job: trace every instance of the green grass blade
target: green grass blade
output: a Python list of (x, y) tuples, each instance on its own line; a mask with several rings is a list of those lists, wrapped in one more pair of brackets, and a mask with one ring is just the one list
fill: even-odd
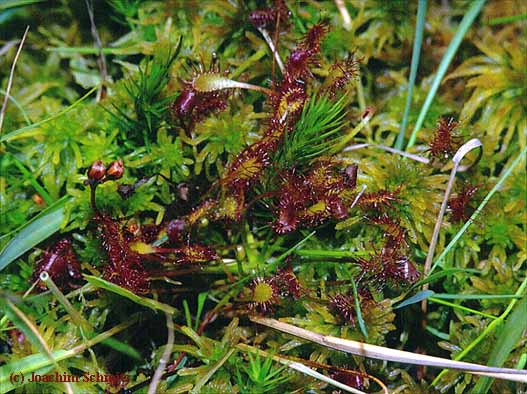
[(44, 2), (44, 0), (3, 0), (0, 4), (0, 10), (5, 10), (11, 8), (19, 7), (33, 4), (37, 3)]
[(519, 14), (515, 15), (500, 17), (490, 19), (487, 23), (488, 25), (492, 26), (500, 24), (512, 23), (523, 20), (527, 19), (527, 13), (522, 13), (524, 14)]
[(189, 305), (187, 300), (185, 299), (183, 302), (184, 311), (186, 323), (187, 326), (192, 327), (192, 320)]
[(195, 327), (194, 329), (197, 331), (199, 326), (199, 322), (201, 317), (206, 300), (208, 296), (208, 292), (201, 292), (198, 296), (198, 300), (196, 316)]
[(83, 275), (88, 282), (94, 286), (111, 292), (126, 298), (140, 305), (150, 308), (154, 310), (159, 310), (167, 313), (171, 315), (176, 314), (176, 309), (169, 305), (156, 301), (156, 300), (139, 296), (130, 291), (119, 286), (115, 284), (94, 276), (88, 275)]
[(14, 162), (16, 166), (23, 175), (31, 184), (35, 190), (42, 198), (48, 206), (52, 204), (53, 200), (47, 191), (41, 186), (37, 180), (33, 175), (14, 155), (10, 155)]
[(411, 289), (418, 288), (427, 283), (433, 282), (445, 276), (448, 276), (453, 274), (462, 272), (468, 274), (477, 274), (481, 272), (476, 269), (453, 268), (449, 268), (436, 273), (432, 275), (430, 275), (414, 284)]
[(324, 259), (325, 258), (337, 258), (335, 259), (344, 258), (357, 258), (369, 256), (371, 254), (367, 251), (355, 251), (333, 250), (327, 250), (305, 249), (299, 249), (295, 251), (296, 255), (304, 257)]
[(47, 344), (35, 325), (15, 304), (18, 304), (22, 302), (22, 298), (0, 291), (0, 308), (8, 318), (29, 340), (37, 348), (44, 354), (56, 365), (56, 361), (54, 360)]
[(396, 310), (394, 309), (399, 309), (412, 304), (418, 303), (425, 299), (426, 299), (435, 294), (434, 291), (430, 290), (424, 290), (420, 291), (414, 295), (403, 301), (392, 309)]
[[(37, 374), (43, 374), (51, 368), (52, 363), (48, 356), (42, 353), (36, 353), (20, 359), (14, 360), (7, 364), (0, 366), (0, 394), (8, 393), (21, 385), (14, 386), (9, 380), (10, 374), (15, 371), (25, 375), (34, 372)], [(137, 321), (138, 316), (134, 316), (126, 322), (112, 328), (107, 331), (100, 334), (87, 342), (69, 350), (60, 349), (52, 352), (53, 359), (57, 362), (73, 357), (91, 347), (107, 339), (129, 327)], [(25, 379), (23, 384), (27, 383), (28, 379)]]
[(18, 233), (5, 247), (0, 253), (0, 271), (2, 270), (13, 261), (32, 248), (49, 237), (60, 229), (65, 217), (64, 210), (64, 206), (68, 199), (61, 199), (38, 215), (38, 217), (30, 222), (25, 226)]
[(27, 132), (29, 132), (37, 127), (63, 115), (70, 111), (76, 107), (98, 89), (99, 86), (96, 86), (91, 89), (83, 96), (66, 108), (47, 118), (30, 125), (24, 127), (7, 133), (1, 136), (0, 137), (0, 142), (6, 142), (16, 138), (21, 138), (32, 134)]
[(8, 233), (4, 234), (0, 236), (0, 240), (5, 239), (3, 238), (8, 238), (21, 231), (28, 226), (33, 222), (37, 220), (42, 216), (46, 214), (53, 209), (60, 205), (62, 206), (69, 200), (70, 196), (64, 196), (56, 201), (51, 205), (21, 225), (17, 228), (12, 230)]
[(359, 325), (361, 331), (365, 338), (366, 339), (368, 339), (368, 334), (366, 326), (364, 320), (362, 316), (361, 307), (358, 296), (357, 288), (354, 280), (351, 278), (353, 293), (357, 318)]
[[(496, 329), (503, 324), (503, 322), (511, 312), (519, 300), (515, 298), (510, 301), (508, 306), (505, 310), (499, 317), (491, 316), (493, 320), (483, 331), (479, 336), (470, 343), (460, 352), (454, 356), (454, 360), (461, 360)], [(515, 293), (516, 295), (525, 297), (527, 286), (527, 278), (526, 276)], [(469, 309), (458, 305), (449, 303), (448, 301), (439, 300), (431, 298), (429, 300), (461, 309)], [(446, 368), (432, 381), (431, 385), (435, 386), (447, 372)], [(482, 315), (485, 315), (478, 311), (471, 312)]]
[(433, 335), (443, 340), (448, 341), (450, 338), (450, 336), (446, 333), (440, 331), (435, 328), (428, 325), (426, 325), (424, 329)]
[(411, 106), (413, 90), (415, 83), (420, 57), (423, 35), (426, 16), (427, 0), (419, 0), (417, 14), (416, 28), (412, 56), (410, 73), (407, 90), (407, 93), (403, 118), (400, 127), (398, 136), (396, 141), (395, 148), (401, 150), (403, 146), (404, 138)]
[(519, 369), (524, 369), (527, 363), (527, 353), (523, 353), (520, 357), (517, 363), (516, 368)]
[[(29, 375), (33, 372), (37, 375), (42, 375), (47, 373), (54, 368), (50, 363), (48, 358), (45, 355), (38, 353), (26, 357), (13, 363), (11, 363), (0, 368), (0, 394), (11, 392), (16, 389), (28, 382), (28, 379), (24, 379), (24, 382), (12, 383), (9, 380), (11, 374), (15, 371), (19, 374), (23, 373), (24, 375), (29, 374)], [(58, 362), (61, 358), (68, 358), (73, 356), (70, 351), (59, 350), (51, 353)], [(44, 364), (44, 367), (37, 367)]]
[(520, 296), (512, 294), (499, 295), (481, 294), (460, 294), (438, 293), (434, 293), (434, 297), (438, 299), (444, 299), (467, 300), (489, 300), (502, 299), (521, 298)]
[(422, 107), (408, 143), (407, 149), (413, 146), (415, 143), (417, 133), (420, 129), (426, 117), (427, 113), (438, 90), (439, 86), (445, 75), (451, 62), (459, 47), (466, 33), (483, 7), (485, 0), (477, 0), (472, 2), (470, 8), (464, 16), (460, 24), (441, 61), (429, 92)]
[[(25, 122), (29, 125), (31, 124), (31, 122), (27, 114), (27, 113), (19, 102), (11, 95), (9, 95), (9, 99), (19, 110), (23, 117)], [(5, 95), (8, 93), (4, 90), (0, 89), (0, 94)]]
[(481, 203), (476, 210), (469, 219), (458, 232), (443, 251), (437, 258), (431, 268), (429, 274), (430, 275), (434, 270), (438, 266), (442, 266), (443, 261), (446, 256), (455, 245), (467, 229), (473, 222), (483, 209), (486, 205), (490, 199), (501, 187), (505, 181), (516, 167), (520, 163), (522, 158), (527, 152), (527, 147), (525, 147), (518, 156), (506, 170), (504, 170), (502, 175), (496, 184), (485, 197)]
[(108, 338), (101, 342), (101, 343), (105, 345), (136, 360), (140, 361), (143, 359), (140, 353), (134, 348), (128, 344), (113, 338)]
[(136, 47), (120, 48), (107, 48), (85, 47), (49, 47), (45, 49), (50, 52), (57, 52), (63, 54), (69, 54), (92, 55), (97, 55), (101, 52), (105, 55), (131, 55), (135, 54), (140, 53), (140, 48)]
[(498, 318), (494, 316), (471, 308), (466, 307), (462, 305), (436, 298), (432, 296), (428, 298), (429, 301), (456, 309), (461, 310), (470, 314), (473, 314), (482, 316), (491, 319), (495, 320)]
[(275, 259), (272, 263), (276, 265), (282, 261), (286, 258), (291, 254), (293, 253), (297, 253), (298, 255), (298, 248), (299, 248), (313, 236), (317, 233), (313, 231), (292, 247), (287, 250)]
[[(527, 298), (524, 297), (521, 301), (518, 302), (510, 315), (501, 331), (501, 333), (490, 354), (488, 366), (492, 366), (501, 367), (504, 363), (513, 349), (521, 340), (522, 334), (527, 327)], [(493, 379), (488, 377), (481, 377), (474, 388), (474, 393), (486, 394), (492, 385)]]

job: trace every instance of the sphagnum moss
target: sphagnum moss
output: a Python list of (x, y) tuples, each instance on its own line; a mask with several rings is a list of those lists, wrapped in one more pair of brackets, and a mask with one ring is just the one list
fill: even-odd
[[(432, 99), (411, 153), (401, 157), (393, 148), (402, 121), (416, 4), (381, 4), (374, 0), (343, 2), (242, 1), (168, 2), (106, 1), (94, 6), (94, 25), (90, 25), (84, 2), (43, 6), (37, 4), (1, 9), (0, 17), (7, 25), (0, 64), (10, 70), (23, 26), (32, 25), (15, 69), (0, 136), (0, 247), (1, 316), (0, 321), (0, 392), (60, 392), (71, 389), (63, 383), (26, 383), (18, 388), (4, 376), (20, 372), (30, 374), (57, 367), (40, 350), (47, 348), (60, 363), (58, 371), (77, 376), (101, 373), (114, 378), (107, 381), (70, 383), (74, 392), (200, 392), (204, 393), (359, 392), (429, 393), (434, 392), (472, 393), (475, 388), (496, 393), (521, 391), (521, 383), (488, 383), (469, 373), (439, 373), (436, 368), (410, 368), (404, 363), (384, 363), (326, 348), (250, 322), (251, 315), (264, 315), (318, 333), (411, 351), (415, 354), (445, 355), (479, 364), (498, 361), (501, 367), (520, 367), (524, 338), (515, 331), (516, 342), (500, 352), (495, 345), (504, 341), (498, 326), (510, 316), (519, 321), (526, 283), (525, 170), (525, 99), (524, 18), (512, 15), (501, 24), (485, 24), (485, 15), (494, 15), (498, 1), (489, 1), (452, 58), (452, 69)], [(468, 9), (466, 4), (428, 4), (420, 63), (407, 126), (412, 129), (443, 54)], [(473, 137), (483, 141), (483, 158), (457, 177), (439, 233), (430, 292), (417, 293), (428, 280), (422, 273), (455, 151)], [(94, 28), (102, 41), (108, 76), (99, 73), (100, 51), (92, 41)], [(396, 304), (413, 296), (414, 303), (430, 296), (427, 314), (410, 302), (400, 309)], [(57, 286), (52, 293), (38, 280), (44, 271)], [(42, 236), (31, 221), (51, 232)], [(2, 71), (3, 87), (10, 75)]]

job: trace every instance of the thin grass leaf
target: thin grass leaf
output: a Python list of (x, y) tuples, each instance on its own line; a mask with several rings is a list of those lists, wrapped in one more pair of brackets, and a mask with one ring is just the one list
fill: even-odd
[(37, 180), (33, 175), (14, 155), (10, 155), (14, 163), (19, 170), (23, 175), (25, 179), (29, 181), (37, 193), (41, 196), (44, 201), (48, 206), (53, 204), (53, 200), (47, 191), (41, 186)]
[[(13, 102), (14, 105), (18, 108), (21, 113), (23, 117), (25, 122), (29, 125), (31, 124), (31, 122), (29, 118), (27, 113), (19, 102), (11, 95), (9, 95), (9, 100)], [(5, 95), (8, 93), (4, 90), (0, 89), (0, 94)]]
[[(452, 159), (453, 165), (448, 182), (433, 231), (428, 251), (423, 270), (423, 273), (426, 278), (430, 273), (434, 255), (438, 240), (442, 222), (447, 206), (451, 190), (455, 181), (456, 173), (462, 169), (461, 163), (464, 157), (471, 151), (478, 148), (480, 153), (482, 152), (482, 144), (480, 140), (476, 138), (474, 138), (462, 145), (457, 151)], [(426, 300), (422, 300), (422, 308), (423, 312), (426, 312)], [(428, 284), (424, 284), (423, 290), (428, 290)]]
[(403, 301), (392, 309), (399, 309), (407, 306), (413, 304), (418, 303), (425, 299), (426, 299), (435, 294), (435, 292), (431, 290), (422, 290), (424, 291), (420, 291), (414, 295)]
[(522, 297), (517, 295), (512, 294), (500, 295), (478, 294), (458, 294), (438, 293), (434, 293), (434, 297), (438, 299), (445, 299), (468, 300), (486, 300), (503, 299), (518, 298)]
[(448, 341), (450, 338), (450, 336), (446, 333), (440, 331), (428, 325), (426, 325), (425, 328), (425, 330), (429, 332), (433, 335), (443, 340)]
[(485, 3), (485, 0), (477, 0), (472, 2), (470, 8), (465, 14), (439, 65), (438, 70), (433, 81), (429, 92), (422, 107), (408, 143), (407, 150), (415, 144), (417, 133), (420, 129), (425, 119), (429, 109), (435, 97), (441, 83), (447, 71), (449, 66), (459, 47), (466, 33), (479, 13)]
[(14, 77), (15, 68), (19, 57), (27, 36), (30, 27), (29, 24), (26, 28), (24, 33), (21, 39), (16, 53), (15, 54), (10, 71), (6, 88), (6, 92), (2, 106), (0, 112), (0, 133), (2, 132), (2, 128), (9, 99)]
[(193, 388), (190, 392), (192, 394), (198, 394), (201, 390), (201, 389), (221, 366), (222, 366), (237, 349), (236, 348), (232, 348), (211, 368), (207, 372), (202, 378), (198, 380)]
[(208, 296), (208, 292), (203, 292), (198, 295), (198, 299), (196, 317), (195, 326), (194, 328), (197, 332), (199, 325), (199, 323), (201, 316), (206, 300)]
[(94, 286), (111, 292), (126, 298), (140, 305), (150, 308), (154, 310), (158, 310), (162, 311), (171, 315), (175, 315), (177, 311), (172, 306), (159, 302), (155, 300), (139, 296), (130, 291), (119, 286), (113, 283), (107, 281), (101, 278), (89, 275), (82, 275), (88, 282)]
[(351, 393), (358, 394), (367, 394), (362, 391), (351, 387), (341, 383), (308, 367), (303, 364), (296, 362), (289, 362), (287, 366), (297, 371), (312, 377), (330, 384), (338, 388)]
[(0, 142), (5, 142), (10, 141), (16, 139), (27, 137), (36, 134), (38, 134), (38, 130), (32, 132), (32, 130), (61, 116), (72, 110), (89, 97), (93, 93), (99, 88), (96, 86), (91, 89), (83, 96), (66, 108), (47, 118), (32, 124), (16, 130), (12, 131), (0, 136)]
[(259, 50), (249, 57), (242, 63), (231, 73), (229, 74), (229, 78), (231, 79), (235, 79), (239, 77), (245, 70), (249, 69), (252, 65), (256, 63), (263, 57), (267, 54), (267, 50), (265, 49), (259, 49)]
[(108, 338), (101, 342), (102, 344), (111, 348), (136, 360), (141, 361), (143, 358), (141, 354), (134, 348), (126, 343), (113, 338)]
[(0, 4), (0, 10), (5, 10), (11, 8), (19, 7), (33, 4), (43, 2), (46, 0), (3, 0)]
[(299, 256), (317, 259), (331, 258), (336, 259), (350, 259), (363, 257), (371, 255), (368, 251), (353, 251), (331, 250), (323, 250), (303, 249), (299, 249), (294, 251), (295, 254)]
[(93, 327), (73, 306), (60, 290), (54, 282), (47, 271), (43, 271), (40, 275), (40, 280), (45, 283), (48, 288), (59, 302), (60, 302), (66, 311), (69, 315), (73, 323), (82, 330), (88, 334), (91, 334), (93, 331)]
[(427, 0), (419, 0), (418, 5), (415, 34), (412, 55), (410, 74), (408, 82), (407, 93), (403, 117), (400, 127), (398, 136), (396, 141), (395, 148), (399, 150), (403, 148), (403, 143), (411, 107), (413, 90), (415, 84), (421, 51), (424, 28), (426, 16)]
[(167, 325), (168, 334), (167, 335), (167, 342), (164, 350), (158, 365), (153, 376), (148, 389), (147, 394), (156, 394), (158, 386), (162, 378), (163, 373), (165, 370), (166, 366), (170, 360), (170, 357), (172, 353), (174, 342), (175, 337), (174, 326), (171, 314), (165, 313)]
[[(328, 376), (321, 374), (299, 362), (292, 361), (286, 358), (281, 357), (277, 355), (271, 354), (260, 349), (244, 344), (238, 344), (237, 346), (240, 350), (255, 354), (258, 358), (261, 354), (268, 359), (266, 360), (275, 360), (290, 368), (319, 380), (323, 381), (333, 386), (355, 394), (367, 394), (359, 390), (348, 386), (342, 383), (328, 377)], [(282, 369), (278, 369), (275, 374), (282, 371)], [(376, 380), (378, 384), (382, 382)], [(386, 389), (385, 393), (388, 393)]]
[[(462, 359), (473, 349), (480, 343), (498, 327), (500, 326), (510, 313), (518, 301), (517, 299), (512, 299), (505, 311), (497, 318), (490, 323), (483, 331), (480, 335), (469, 344), (460, 352), (456, 354), (454, 358), (456, 361)], [(525, 296), (527, 288), (527, 277), (525, 277), (523, 281), (515, 293), (515, 295), (526, 297)], [(431, 385), (436, 385), (445, 373), (446, 374), (447, 370), (443, 370), (432, 382)], [(448, 302), (441, 300), (437, 300), (441, 303), (446, 303)], [(527, 373), (527, 371), (523, 372)]]
[(527, 363), (527, 353), (523, 353), (520, 357), (517, 363), (516, 368), (519, 369), (524, 369)]
[(26, 337), (43, 353), (45, 353), (54, 364), (56, 363), (47, 344), (40, 334), (37, 327), (34, 324), (15, 304), (21, 303), (23, 301), (18, 297), (12, 296), (2, 291), (0, 294), (0, 308), (14, 325), (23, 332)]
[[(34, 372), (37, 374), (42, 374), (48, 371), (52, 368), (52, 363), (48, 356), (42, 353), (36, 353), (11, 362), (0, 367), (0, 394), (6, 393), (27, 383), (27, 379), (22, 383), (15, 386), (10, 382), (9, 378), (10, 374), (14, 371), (25, 374), (30, 374)], [(135, 323), (138, 319), (137, 314), (128, 321), (112, 328), (98, 335), (85, 343), (68, 350), (61, 349), (52, 352), (53, 359), (57, 362), (62, 361), (80, 354), (89, 348), (111, 337), (124, 330)]]
[(184, 311), (186, 323), (187, 326), (192, 327), (192, 320), (189, 305), (187, 300), (185, 299), (183, 302)]
[(489, 20), (488, 20), (487, 24), (491, 26), (502, 24), (513, 23), (519, 21), (521, 21), (527, 19), (527, 13), (524, 13), (520, 14), (501, 17), (493, 18)]
[(368, 334), (366, 326), (364, 320), (362, 316), (361, 307), (358, 296), (357, 287), (355, 282), (352, 277), (351, 280), (355, 304), (355, 308), (357, 317), (357, 320), (359, 324), (360, 329), (366, 340), (367, 338), (368, 340)]
[(428, 158), (414, 154), (409, 153), (401, 150), (382, 145), (373, 144), (365, 143), (351, 145), (342, 150), (345, 152), (351, 151), (368, 147), (378, 148), (389, 152), (395, 154), (412, 159), (413, 160), (426, 164), (427, 164), (431, 161)]
[(0, 254), (0, 271), (16, 259), (38, 244), (52, 235), (60, 229), (65, 217), (64, 212), (64, 206), (68, 199), (61, 199), (41, 213), (21, 229), (18, 233), (4, 248)]
[(3, 238), (8, 238), (21, 231), (35, 221), (49, 212), (50, 210), (55, 209), (59, 205), (63, 205), (69, 201), (70, 196), (64, 196), (56, 201), (51, 205), (39, 213), (17, 228), (12, 230), (8, 233), (4, 234), (0, 236), (0, 240), (5, 239)]
[[(59, 365), (56, 359), (54, 358), (51, 350), (35, 324), (29, 319), (23, 311), (18, 308), (15, 304), (21, 302), (21, 300), (11, 296), (4, 292), (0, 292), (0, 307), (9, 319), (30, 341), (36, 347), (43, 353), (60, 373), (65, 372)], [(73, 394), (73, 390), (69, 382), (64, 382), (65, 389), (68, 394)]]
[(425, 284), (433, 282), (445, 276), (449, 276), (455, 273), (478, 274), (481, 272), (476, 269), (460, 268), (450, 268), (438, 272), (427, 277), (415, 283), (411, 288), (412, 289), (420, 287)]
[(291, 254), (296, 253), (300, 250), (297, 249), (299, 248), (313, 236), (317, 233), (313, 231), (292, 247), (283, 253), (275, 259), (272, 263), (273, 265), (277, 265)]
[(471, 314), (479, 315), (496, 321), (497, 317), (486, 313), (481, 311), (466, 307), (462, 305), (443, 300), (432, 296), (427, 299), (432, 302), (450, 307), (454, 309), (457, 309), (468, 313)]
[(131, 55), (140, 53), (140, 48), (138, 47), (133, 46), (126, 48), (103, 48), (99, 49), (94, 47), (47, 47), (46, 50), (50, 52), (57, 52), (66, 55), (76, 54), (85, 55), (98, 55), (101, 50), (104, 55)]

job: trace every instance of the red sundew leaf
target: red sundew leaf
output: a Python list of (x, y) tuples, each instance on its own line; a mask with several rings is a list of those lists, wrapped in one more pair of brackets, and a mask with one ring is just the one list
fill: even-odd
[(105, 270), (105, 278), (118, 285), (126, 288), (136, 293), (145, 293), (149, 288), (148, 276), (146, 270), (143, 266), (141, 260), (141, 255), (130, 248), (130, 242), (134, 239), (130, 234), (126, 234), (121, 225), (117, 220), (113, 219), (105, 215), (99, 214), (94, 217), (94, 220), (97, 224), (98, 230), (102, 239), (102, 245), (108, 256), (109, 264)]
[[(230, 92), (228, 88), (224, 89), (220, 87), (211, 89), (206, 88), (208, 84), (216, 85), (214, 81), (223, 81), (224, 78), (217, 63), (213, 61), (210, 66), (208, 71), (204, 71), (204, 68), (200, 63), (199, 70), (195, 70), (191, 80), (189, 81), (183, 81), (184, 88), (179, 95), (170, 106), (170, 112), (173, 120), (178, 120), (183, 128), (188, 132), (193, 126), (212, 114), (224, 111), (227, 107), (227, 102)], [(203, 89), (200, 85), (205, 85)]]
[(388, 237), (384, 247), (382, 249), (379, 257), (382, 262), (384, 269), (383, 273), (385, 278), (398, 282), (402, 282), (405, 284), (413, 284), (421, 277), (413, 262), (403, 253), (404, 245)]
[(331, 378), (348, 386), (358, 389), (363, 389), (365, 380), (363, 375), (359, 372), (354, 373), (351, 371), (349, 372), (345, 371), (334, 371), (329, 374)]
[(278, 217), (273, 224), (274, 230), (278, 233), (283, 234), (294, 230), (301, 225), (310, 227), (322, 224), (329, 218), (342, 219), (348, 216), (348, 207), (340, 194), (346, 190), (346, 182), (343, 173), (336, 168), (336, 163), (329, 160), (321, 160), (314, 165), (306, 176), (300, 174), (294, 171), (290, 171), (283, 176), (282, 183), (277, 195), (277, 208), (276, 213)]
[(279, 300), (280, 300), (278, 288), (270, 281), (258, 277), (252, 282), (250, 286), (252, 294), (251, 297), (251, 301), (249, 305), (250, 309), (259, 313), (264, 314), (271, 312), (276, 304), (278, 304)]
[(448, 203), (448, 207), (451, 213), (451, 218), (454, 223), (465, 222), (470, 218), (471, 214), (472, 207), (470, 206), (470, 202), (475, 194), (479, 190), (479, 186), (473, 186), (469, 183), (465, 183), (462, 188), (461, 192), (457, 194), (457, 196), (450, 199)]
[(117, 285), (127, 289), (137, 294), (143, 294), (149, 291), (150, 285), (145, 270), (140, 267), (138, 268), (131, 266), (122, 265), (122, 266), (111, 264), (105, 270), (104, 278)]
[(215, 250), (210, 247), (202, 245), (196, 244), (189, 244), (175, 250), (175, 252), (177, 257), (176, 260), (179, 263), (183, 264), (202, 263), (211, 261), (216, 260), (219, 258)]
[(264, 139), (262, 139), (242, 151), (228, 167), (225, 175), (222, 180), (223, 184), (235, 189), (244, 191), (253, 183), (259, 179), (263, 172), (271, 163), (269, 152), (272, 151), (273, 146)]
[(384, 235), (387, 236), (389, 241), (398, 245), (398, 247), (403, 246), (408, 246), (406, 239), (406, 229), (401, 226), (400, 222), (393, 220), (388, 214), (384, 213), (380, 215), (371, 215), (366, 217), (372, 223), (382, 226), (385, 232)]
[(308, 31), (300, 45), (304, 49), (305, 49), (314, 53), (320, 53), (320, 44), (325, 35), (329, 32), (329, 25), (325, 22), (321, 22), (316, 24)]
[(394, 202), (401, 202), (396, 196), (400, 191), (400, 187), (395, 190), (393, 191), (384, 190), (380, 190), (376, 192), (366, 193), (362, 195), (357, 204), (361, 209), (366, 210), (374, 210), (380, 212), (382, 212), (387, 209), (392, 209), (394, 208), (392, 204)]
[(452, 118), (447, 119), (442, 117), (438, 122), (433, 138), (429, 145), (429, 151), (433, 157), (441, 160), (451, 158), (462, 144), (462, 137), (456, 134), (456, 130), (459, 124), (459, 123)]
[(323, 86), (319, 94), (327, 93), (330, 98), (334, 99), (339, 91), (341, 91), (347, 87), (350, 83), (350, 82), (358, 79), (360, 72), (360, 62), (354, 55), (342, 62), (336, 62), (330, 66), (330, 71), (329, 76), (325, 81)]
[(349, 295), (342, 294), (338, 294), (330, 299), (330, 306), (333, 310), (337, 312), (339, 316), (345, 320), (351, 327), (355, 327), (355, 321), (354, 317), (355, 311), (355, 302), (353, 297)]
[[(43, 252), (34, 269), (33, 274), (33, 281), (37, 280), (42, 272), (47, 272), (51, 278), (59, 288), (66, 289), (71, 287), (71, 282), (81, 278), (81, 266), (73, 250), (71, 240), (65, 237), (47, 250)], [(48, 289), (43, 283), (38, 285), (41, 290)]]
[(299, 212), (305, 208), (310, 201), (310, 192), (305, 179), (302, 175), (297, 173), (293, 170), (282, 175), (282, 179), (281, 188), (278, 196), (277, 213), (278, 217), (273, 224), (273, 228), (277, 233), (282, 234), (295, 230), (300, 223)]
[(314, 194), (325, 196), (332, 195), (334, 196), (339, 194), (345, 189), (345, 183), (342, 174), (336, 169), (336, 163), (328, 159), (324, 159), (317, 162), (311, 169), (307, 177), (307, 181), (312, 189)]
[(296, 276), (293, 272), (291, 268), (282, 268), (274, 275), (268, 281), (273, 284), (277, 288), (279, 292), (281, 297), (288, 297), (290, 296), (296, 299), (300, 297), (304, 291), (298, 280)]
[(204, 201), (199, 205), (192, 210), (191, 213), (187, 215), (184, 219), (190, 227), (194, 224), (200, 219), (209, 215), (218, 204), (216, 201), (208, 199)]
[(273, 7), (266, 8), (254, 10), (249, 13), (248, 19), (251, 24), (257, 28), (270, 30), (274, 30), (277, 23), (277, 19), (279, 18), (279, 23), (281, 28), (286, 28), (289, 24), (290, 12), (283, 0), (275, 0)]
[[(292, 129), (301, 114), (307, 99), (306, 88), (305, 84), (300, 82), (295, 78), (291, 78), (287, 77), (279, 86), (278, 93), (271, 96), (272, 107), (274, 108), (273, 119), (281, 125), (285, 123), (286, 119), (290, 130)], [(276, 134), (276, 127), (271, 127), (273, 134)], [(269, 135), (269, 131), (265, 134)]]

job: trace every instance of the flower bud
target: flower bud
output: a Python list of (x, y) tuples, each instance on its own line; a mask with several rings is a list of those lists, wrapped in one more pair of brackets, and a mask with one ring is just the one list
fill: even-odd
[(92, 163), (87, 172), (87, 175), (90, 181), (99, 181), (103, 179), (107, 171), (105, 166), (103, 162), (101, 160), (97, 160)]
[(113, 161), (109, 166), (107, 171), (106, 172), (107, 177), (112, 180), (116, 180), (121, 178), (122, 177), (124, 172), (124, 167), (123, 162), (120, 158), (119, 160)]

